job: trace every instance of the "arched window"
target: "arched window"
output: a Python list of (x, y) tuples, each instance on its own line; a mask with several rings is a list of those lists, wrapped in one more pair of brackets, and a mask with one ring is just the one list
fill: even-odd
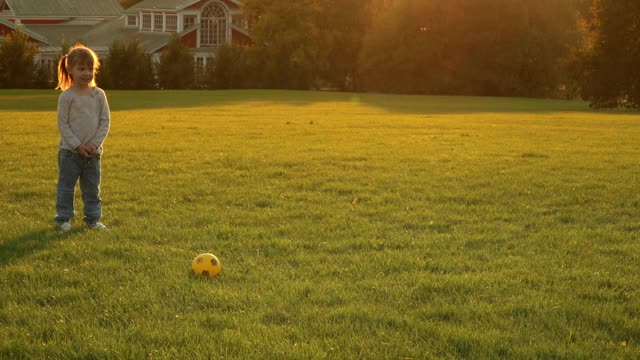
[(201, 34), (201, 46), (213, 46), (227, 43), (227, 27), (228, 19), (226, 10), (220, 3), (214, 2), (206, 5), (203, 9), (201, 15), (201, 26), (200, 30)]

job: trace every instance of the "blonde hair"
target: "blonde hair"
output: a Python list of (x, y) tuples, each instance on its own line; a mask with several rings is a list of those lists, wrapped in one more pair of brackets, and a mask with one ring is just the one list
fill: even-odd
[(87, 65), (93, 69), (94, 76), (89, 86), (96, 87), (95, 76), (100, 66), (99, 58), (95, 52), (86, 46), (79, 44), (75, 44), (69, 51), (69, 52), (60, 59), (58, 65), (58, 85), (55, 89), (65, 90), (73, 86), (73, 80), (70, 74), (69, 69), (74, 66), (81, 64)]

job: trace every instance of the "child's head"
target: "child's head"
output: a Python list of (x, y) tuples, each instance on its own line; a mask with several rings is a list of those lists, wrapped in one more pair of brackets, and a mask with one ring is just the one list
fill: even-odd
[(94, 51), (80, 44), (75, 44), (69, 51), (69, 53), (61, 58), (58, 65), (58, 84), (57, 89), (65, 90), (73, 86), (74, 82), (72, 71), (76, 68), (88, 68), (91, 72), (91, 79), (89, 82), (89, 86), (94, 87), (96, 86), (95, 77), (100, 65), (98, 56)]

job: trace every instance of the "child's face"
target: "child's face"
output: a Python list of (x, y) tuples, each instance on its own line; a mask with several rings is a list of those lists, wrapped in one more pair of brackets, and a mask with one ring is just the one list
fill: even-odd
[(93, 67), (89, 64), (83, 63), (77, 63), (72, 66), (70, 70), (70, 74), (73, 81), (74, 86), (77, 86), (83, 88), (89, 86), (93, 79), (94, 75)]

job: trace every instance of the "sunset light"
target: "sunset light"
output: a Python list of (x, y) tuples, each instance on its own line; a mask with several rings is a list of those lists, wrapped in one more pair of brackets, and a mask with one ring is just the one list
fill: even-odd
[(640, 22), (640, 1), (589, 0), (0, 0), (0, 269), (0, 359), (14, 359), (640, 359), (640, 241)]

